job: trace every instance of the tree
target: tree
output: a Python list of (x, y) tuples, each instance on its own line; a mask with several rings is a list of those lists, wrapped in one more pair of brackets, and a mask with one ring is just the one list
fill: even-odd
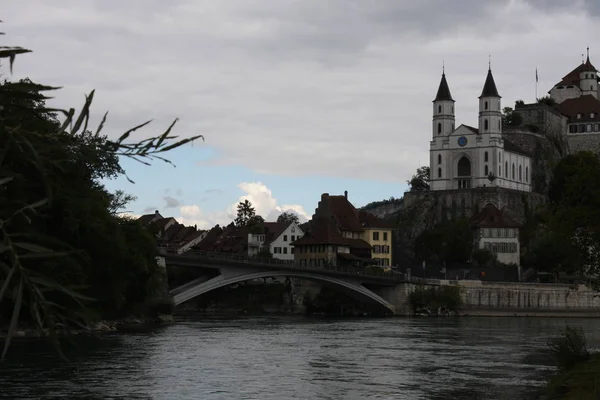
[(292, 223), (299, 224), (299, 218), (297, 214), (290, 212), (283, 212), (283, 213), (279, 215), (277, 219), (277, 223), (282, 223), (280, 224), (288, 225)]
[[(137, 142), (127, 142), (129, 135), (151, 122), (146, 122), (127, 131), (115, 141), (101, 134), (106, 118), (106, 114), (95, 131), (87, 129), (94, 90), (89, 94), (80, 112), (47, 109), (45, 92), (56, 89), (27, 80), (4, 82), (0, 85), (0, 182), (0, 324), (10, 321), (1, 359), (5, 355), (19, 323), (26, 322), (34, 325), (41, 333), (53, 335), (74, 325), (86, 325), (91, 319), (117, 317), (131, 313), (156, 293), (161, 274), (156, 262), (156, 244), (154, 236), (136, 221), (119, 217), (116, 213), (132, 198), (121, 192), (111, 193), (100, 183), (100, 179), (113, 178), (125, 173), (119, 163), (119, 157), (131, 157), (147, 165), (155, 158), (169, 163), (161, 154), (202, 137), (199, 135), (175, 142), (171, 132), (176, 120), (163, 134)], [(5, 47), (0, 50), (0, 58), (8, 58), (11, 68), (15, 56), (30, 51), (17, 47)], [(29, 316), (22, 312), (24, 304), (29, 311)]]
[(502, 115), (502, 125), (505, 127), (514, 127), (522, 125), (523, 121), (522, 117), (519, 113), (514, 111), (512, 107), (504, 107)]
[(409, 192), (417, 192), (426, 191), (430, 189), (430, 184), (429, 186), (430, 178), (430, 168), (427, 166), (422, 166), (417, 169), (416, 174), (412, 176), (411, 180), (407, 181), (407, 183), (409, 186)]
[(247, 199), (243, 202), (239, 202), (237, 206), (237, 216), (235, 220), (235, 225), (239, 227), (247, 225), (252, 219), (255, 215), (255, 210), (252, 205), (252, 203)]

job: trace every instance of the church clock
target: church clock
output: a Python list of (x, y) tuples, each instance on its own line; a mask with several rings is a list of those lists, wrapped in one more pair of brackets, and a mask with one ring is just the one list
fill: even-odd
[(467, 138), (463, 136), (462, 136), (458, 138), (458, 145), (462, 147), (464, 147), (467, 143)]

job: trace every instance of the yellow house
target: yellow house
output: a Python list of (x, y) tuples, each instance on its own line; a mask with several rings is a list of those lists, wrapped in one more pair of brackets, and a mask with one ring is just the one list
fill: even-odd
[(387, 267), (391, 267), (392, 263), (392, 235), (393, 229), (392, 225), (381, 219), (367, 212), (360, 211), (360, 220), (362, 225), (363, 231), (361, 234), (361, 239), (362, 239), (371, 245), (371, 253), (372, 259), (376, 261), (376, 265)]

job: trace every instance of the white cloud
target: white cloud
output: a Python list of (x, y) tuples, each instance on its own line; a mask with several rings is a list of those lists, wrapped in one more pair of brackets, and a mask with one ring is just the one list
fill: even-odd
[(174, 217), (181, 223), (187, 225), (196, 225), (202, 229), (207, 229), (217, 224), (224, 226), (232, 222), (236, 217), (238, 203), (247, 200), (251, 202), (257, 214), (262, 216), (267, 221), (275, 221), (280, 214), (284, 212), (292, 212), (298, 215), (301, 222), (307, 221), (310, 216), (301, 205), (295, 204), (287, 204), (279, 205), (271, 190), (264, 184), (260, 182), (243, 182), (237, 185), (245, 194), (239, 197), (238, 201), (223, 210), (215, 212), (205, 212), (197, 205), (184, 205), (179, 208), (179, 215)]

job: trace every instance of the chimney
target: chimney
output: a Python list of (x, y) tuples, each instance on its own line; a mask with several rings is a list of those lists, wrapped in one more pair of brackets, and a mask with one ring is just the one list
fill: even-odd
[(323, 193), (321, 197), (321, 199), (322, 201), (329, 197), (329, 194), (327, 193)]
[(344, 191), (344, 195), (346, 200), (348, 199), (348, 191), (346, 191), (348, 190)]
[(155, 215), (159, 215), (159, 211), (157, 210), (155, 210)]
[(194, 230), (197, 231), (197, 224), (194, 225)]

